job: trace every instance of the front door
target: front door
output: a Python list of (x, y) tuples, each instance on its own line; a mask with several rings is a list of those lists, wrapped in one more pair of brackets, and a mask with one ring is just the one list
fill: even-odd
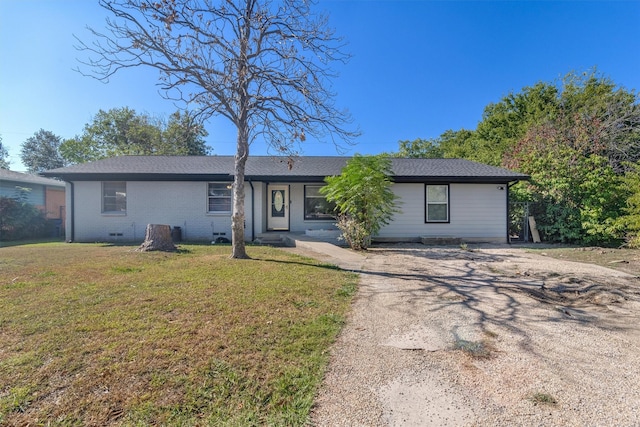
[(268, 211), (267, 230), (289, 230), (289, 187), (286, 185), (268, 185)]

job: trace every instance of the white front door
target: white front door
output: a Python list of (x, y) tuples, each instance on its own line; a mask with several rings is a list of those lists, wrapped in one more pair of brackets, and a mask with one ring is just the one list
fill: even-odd
[(268, 185), (268, 209), (267, 230), (289, 230), (289, 186), (285, 185)]

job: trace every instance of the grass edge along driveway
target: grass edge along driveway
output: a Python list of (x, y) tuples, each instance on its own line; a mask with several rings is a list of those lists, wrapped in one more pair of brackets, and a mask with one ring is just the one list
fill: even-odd
[(45, 243), (0, 248), (0, 425), (304, 425), (328, 360), (328, 350), (342, 326), (357, 284), (357, 276), (308, 258), (265, 247), (248, 247), (252, 260), (229, 260), (229, 246), (181, 245), (178, 253), (137, 253), (133, 247), (92, 244)]

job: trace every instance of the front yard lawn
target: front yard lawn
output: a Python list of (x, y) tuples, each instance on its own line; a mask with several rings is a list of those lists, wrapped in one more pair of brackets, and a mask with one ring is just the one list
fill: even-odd
[(252, 260), (230, 260), (230, 246), (181, 245), (179, 253), (137, 253), (133, 247), (90, 244), (45, 243), (0, 248), (0, 425), (304, 425), (328, 359), (327, 350), (341, 327), (358, 280), (355, 275), (304, 257), (265, 247), (248, 247)]

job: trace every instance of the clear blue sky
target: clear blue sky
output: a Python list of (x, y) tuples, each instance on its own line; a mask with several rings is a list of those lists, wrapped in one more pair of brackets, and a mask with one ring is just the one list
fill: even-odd
[[(484, 107), (512, 91), (516, 92), (539, 81), (552, 82), (571, 71), (584, 71), (595, 67), (619, 85), (640, 91), (640, 1), (484, 1), (320, 0), (317, 7), (328, 12), (331, 26), (349, 42), (348, 50), (354, 56), (334, 83), (338, 106), (349, 109), (363, 134), (347, 153), (371, 154), (398, 149), (398, 141), (436, 137), (448, 129), (474, 128), (481, 119)], [(77, 66), (74, 34), (87, 41), (91, 40), (85, 25), (100, 29), (107, 15), (93, 0), (0, 0), (0, 135), (9, 151), (12, 170), (24, 170), (19, 157), (20, 145), (42, 127), (65, 139), (77, 135), (99, 110), (127, 106), (139, 112), (167, 116), (177, 109), (158, 95), (155, 70), (138, 69), (121, 71), (106, 85), (72, 71)], [(235, 149), (235, 130), (222, 119), (208, 122), (208, 143), (216, 154), (233, 154)], [(336, 155), (335, 148), (331, 144), (306, 141), (303, 155)], [(264, 146), (254, 144), (251, 154), (267, 154)]]

